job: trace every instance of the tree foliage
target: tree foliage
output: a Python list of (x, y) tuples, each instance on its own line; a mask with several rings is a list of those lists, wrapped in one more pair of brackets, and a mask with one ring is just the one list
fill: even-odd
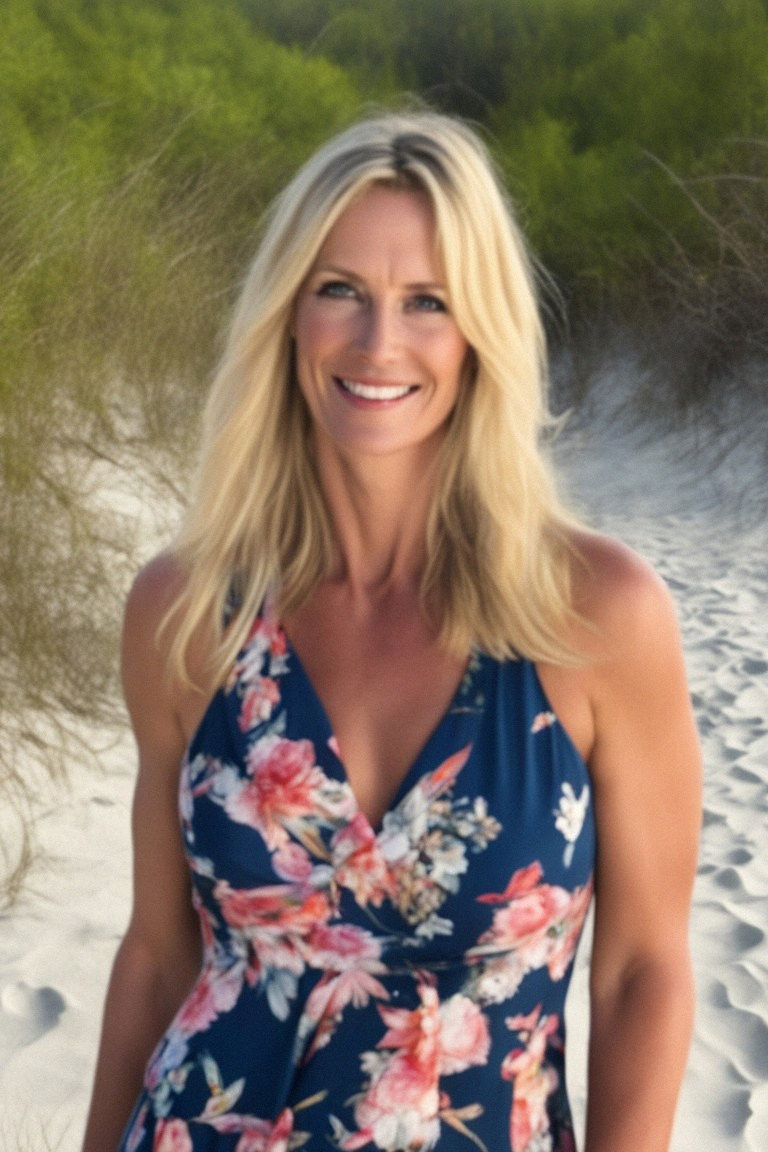
[[(664, 269), (682, 247), (709, 268), (717, 255), (717, 239), (668, 173), (687, 181), (723, 170), (734, 138), (768, 136), (768, 20), (764, 0), (406, 0), (282, 0), (238, 0), (251, 21), (281, 41), (323, 53), (351, 70), (376, 93), (407, 90), (446, 110), (468, 116), (487, 128), (496, 155), (516, 194), (535, 249), (579, 305), (589, 309), (606, 297), (635, 307), (638, 295), (663, 293)], [(702, 194), (711, 210), (718, 211), (718, 189), (714, 183)]]
[[(631, 299), (682, 246), (706, 263), (715, 258), (716, 240), (668, 173), (687, 181), (722, 171), (733, 138), (765, 138), (768, 116), (768, 20), (764, 0), (406, 0), (141, 0), (126, 6), (102, 0), (6, 0), (7, 15), (0, 53), (0, 159), (4, 173), (28, 174), (39, 163), (71, 174), (73, 183), (117, 179), (132, 167), (151, 168), (166, 203), (213, 183), (222, 190), (218, 225), (231, 235), (237, 219), (242, 240), (262, 204), (310, 148), (366, 101), (388, 102), (406, 90), (482, 124), (516, 195), (534, 246), (576, 300), (591, 308), (596, 295)], [(717, 211), (717, 185), (703, 192), (708, 208)]]

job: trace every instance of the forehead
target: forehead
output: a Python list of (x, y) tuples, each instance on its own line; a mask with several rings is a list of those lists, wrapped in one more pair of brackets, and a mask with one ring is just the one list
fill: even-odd
[(364, 267), (382, 262), (395, 266), (405, 273), (409, 268), (429, 270), (432, 276), (436, 275), (441, 262), (438, 255), (433, 208), (426, 194), (415, 190), (373, 185), (362, 192), (346, 207), (330, 230), (319, 251), (315, 267), (328, 263), (345, 267), (345, 261), (351, 261)]

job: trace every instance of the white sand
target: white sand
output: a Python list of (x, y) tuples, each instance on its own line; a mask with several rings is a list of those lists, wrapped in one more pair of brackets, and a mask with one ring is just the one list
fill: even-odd
[[(691, 930), (697, 989), (697, 1015), (695, 1032), (671, 1147), (676, 1152), (768, 1152), (768, 740), (768, 460), (764, 420), (741, 424), (727, 457), (716, 462), (713, 444), (695, 430), (664, 436), (623, 434), (606, 414), (606, 394), (602, 394), (600, 421), (590, 422), (587, 412), (580, 422), (584, 431), (567, 436), (564, 447), (575, 492), (582, 495), (596, 525), (626, 541), (649, 559), (669, 584), (678, 604), (691, 690), (702, 742), (704, 762), (704, 818)], [(575, 1109), (583, 1106), (584, 1066), (571, 1069)], [(586, 997), (586, 967), (582, 956), (572, 992)], [(571, 1005), (578, 1028), (583, 1023), (584, 1001)]]
[[(604, 418), (590, 421), (587, 413), (560, 448), (575, 488), (597, 524), (640, 550), (670, 583), (679, 605), (693, 697), (699, 721), (705, 756), (705, 817), (691, 934), (698, 982), (698, 1020), (673, 1141), (674, 1152), (765, 1152), (768, 1147), (768, 557), (765, 482), (757, 472), (754, 445), (746, 442), (714, 471), (699, 455), (676, 461), (683, 438), (654, 436), (645, 443)], [(16, 906), (0, 922), (0, 1152), (74, 1152), (79, 1146), (98, 1039), (101, 1005), (111, 959), (128, 915), (130, 878), (129, 815), (134, 759), (130, 737), (104, 733), (101, 774), (73, 760), (69, 792), (50, 791), (35, 820), (43, 854)], [(577, 1118), (583, 1116), (586, 1014), (586, 947), (580, 952), (569, 1009), (572, 1101)]]

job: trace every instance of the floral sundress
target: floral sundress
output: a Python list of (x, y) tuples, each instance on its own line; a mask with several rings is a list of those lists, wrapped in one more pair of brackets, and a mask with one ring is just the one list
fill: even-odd
[(324, 709), (277, 619), (267, 610), (257, 618), (226, 685), (213, 698), (185, 757), (180, 778), (180, 819), (205, 948), (200, 976), (149, 1060), (143, 1089), (120, 1145), (120, 1152), (326, 1152), (330, 1149), (412, 1152), (575, 1152), (564, 1075), (564, 1001), (576, 948), (591, 897), (595, 834), (588, 770), (549, 706), (532, 663), (473, 655), (453, 702), (410, 769), (380, 826), (374, 829), (356, 804)]

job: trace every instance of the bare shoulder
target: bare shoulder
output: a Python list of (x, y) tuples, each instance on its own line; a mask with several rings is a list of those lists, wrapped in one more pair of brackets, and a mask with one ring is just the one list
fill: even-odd
[(124, 696), (139, 743), (145, 731), (155, 732), (165, 727), (167, 739), (174, 741), (178, 724), (179, 702), (169, 671), (169, 655), (173, 637), (173, 620), (165, 627), (169, 612), (183, 594), (186, 579), (181, 566), (172, 554), (165, 552), (153, 558), (136, 576), (127, 598), (122, 629), (121, 668)]
[(572, 540), (576, 558), (573, 565), (573, 603), (586, 626), (581, 631), (580, 646), (585, 648), (587, 656), (602, 662), (620, 658), (625, 661), (634, 653), (639, 656), (652, 645), (680, 645), (676, 608), (667, 586), (650, 564), (626, 545), (608, 536), (590, 532), (578, 532)]
[[(675, 605), (665, 583), (645, 560), (621, 542), (596, 532), (580, 531), (572, 534), (572, 602), (578, 618), (568, 638), (571, 647), (582, 658), (574, 665), (539, 665), (539, 675), (554, 709), (585, 761), (598, 772), (598, 748), (605, 748), (609, 734), (617, 731), (622, 719), (632, 719), (625, 729), (646, 724), (649, 710), (660, 715), (672, 701), (680, 714), (689, 707), (683, 655)], [(627, 763), (626, 752), (615, 758), (615, 763)]]
[(574, 579), (574, 604), (585, 623), (579, 628), (579, 646), (587, 658), (578, 679), (589, 702), (593, 725), (590, 765), (596, 781), (641, 779), (658, 782), (658, 774), (669, 775), (669, 764), (677, 764), (680, 777), (687, 779), (689, 807), (693, 810), (700, 755), (687, 681), (683, 648), (674, 602), (666, 585), (650, 565), (622, 543), (600, 535), (584, 534), (575, 541), (578, 557)]
[(168, 550), (156, 556), (140, 570), (134, 580), (126, 602), (125, 623), (143, 633), (147, 630), (156, 630), (172, 606), (184, 592), (186, 577), (184, 570), (178, 559)]
[(187, 568), (172, 552), (162, 552), (138, 572), (128, 596), (124, 618), (121, 663), (124, 695), (137, 737), (146, 731), (151, 741), (165, 730), (165, 739), (175, 743), (180, 737), (185, 747), (196, 728), (217, 686), (210, 671), (210, 654), (216, 639), (204, 622), (194, 628), (185, 647), (182, 673), (171, 660), (172, 650), (185, 612), (185, 597), (189, 584)]

